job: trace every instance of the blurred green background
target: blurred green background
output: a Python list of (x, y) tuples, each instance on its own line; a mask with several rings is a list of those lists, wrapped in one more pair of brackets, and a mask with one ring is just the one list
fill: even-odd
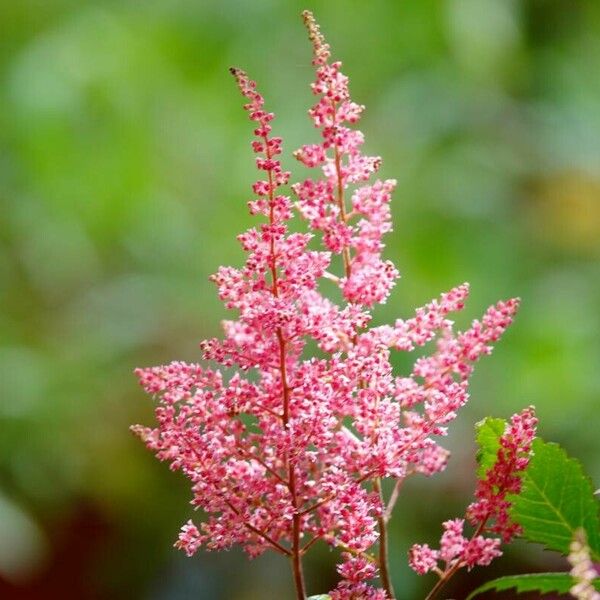
[[(592, 0), (307, 0), (302, 3), (290, 0), (0, 0), (0, 597), (11, 599), (270, 599), (291, 597), (287, 566), (275, 556), (249, 563), (240, 553), (198, 555), (189, 560), (171, 547), (179, 527), (191, 514), (187, 484), (154, 459), (128, 432), (129, 423), (152, 423), (151, 402), (136, 385), (133, 367), (199, 357), (198, 341), (219, 333), (219, 322), (226, 314), (207, 278), (221, 264), (240, 264), (243, 257), (234, 236), (252, 222), (245, 209), (254, 175), (249, 126), (227, 66), (243, 66), (259, 82), (285, 141), (285, 166), (295, 167), (290, 151), (317, 138), (305, 113), (312, 101), (310, 50), (298, 13), (311, 7), (351, 80), (353, 97), (368, 106), (362, 125), (369, 152), (384, 156), (383, 176), (399, 179), (388, 251), (404, 275), (388, 304), (376, 312), (376, 322), (390, 321), (465, 279), (473, 284), (470, 303), (458, 322), (464, 326), (497, 299), (518, 295), (524, 300), (519, 318), (491, 357), (480, 362), (473, 380), (472, 401), (453, 428), (448, 445), (456, 451), (447, 473), (434, 479), (410, 481), (393, 521), (392, 564), (399, 599), (417, 599), (433, 584), (407, 571), (405, 556), (411, 542), (438, 540), (441, 520), (462, 514), (473, 490), (472, 424), (484, 415), (506, 416), (529, 403), (537, 405), (543, 437), (562, 442), (600, 483), (600, 3)], [(459, 598), (479, 581), (497, 574), (544, 568), (552, 557), (518, 544), (491, 569), (473, 571), (448, 592)], [(335, 578), (331, 554), (321, 547), (308, 565), (310, 592), (327, 591)]]

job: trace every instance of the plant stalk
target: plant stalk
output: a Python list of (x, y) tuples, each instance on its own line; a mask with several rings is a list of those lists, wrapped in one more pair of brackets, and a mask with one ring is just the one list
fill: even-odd
[[(284, 459), (288, 472), (288, 485), (294, 510), (295, 510), (292, 523), (292, 537), (291, 552), (292, 568), (297, 600), (306, 600), (306, 594), (302, 564), (300, 538), (301, 516), (298, 511), (298, 502), (296, 484), (296, 471), (295, 466), (291, 464), (286, 452)], [(278, 328), (276, 334), (279, 347), (279, 367), (281, 379), (283, 407), (282, 419), (284, 427), (287, 427), (290, 415), (290, 390), (287, 373), (287, 343), (282, 329)], [(277, 256), (274, 239), (272, 237), (270, 243), (272, 292), (275, 297), (279, 297), (279, 284), (276, 260)], [(270, 170), (268, 174), (269, 186), (269, 224), (274, 225), (274, 208), (273, 177)], [(267, 160), (272, 158), (267, 137), (265, 134), (264, 139), (265, 153)]]
[[(395, 600), (395, 594), (389, 571), (388, 548), (388, 539), (387, 520), (384, 512), (378, 517), (379, 539), (379, 568), (381, 583), (387, 595), (390, 600)], [(375, 478), (373, 485), (374, 491), (379, 495), (382, 500), (382, 506), (384, 506), (380, 478)]]

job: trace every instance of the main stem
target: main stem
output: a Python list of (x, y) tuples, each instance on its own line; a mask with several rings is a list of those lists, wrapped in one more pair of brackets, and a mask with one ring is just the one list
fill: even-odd
[[(339, 150), (336, 144), (335, 148), (334, 157), (337, 181), (337, 202), (340, 213), (340, 218), (345, 225), (348, 219), (344, 196), (344, 188), (341, 169), (341, 158)], [(342, 253), (344, 266), (344, 271), (346, 278), (349, 278), (351, 274), (351, 260), (350, 249), (348, 246), (344, 246)], [(335, 114), (335, 103), (334, 105), (334, 116)]]
[[(387, 595), (391, 600), (395, 600), (395, 594), (389, 571), (388, 550), (388, 541), (387, 518), (385, 509), (377, 519), (379, 531), (379, 567), (381, 583)], [(381, 500), (382, 507), (385, 508), (382, 492), (380, 478), (375, 478), (373, 485), (374, 491), (378, 494)]]
[(290, 487), (292, 490), (294, 506), (296, 510), (293, 516), (293, 527), (292, 558), (292, 566), (297, 597), (298, 600), (305, 600), (306, 595), (301, 556), (300, 537), (300, 522), (301, 518), (298, 512), (297, 501), (295, 491), (295, 469), (292, 465), (290, 468)]
[[(395, 600), (395, 594), (391, 580), (389, 570), (387, 521), (389, 519), (383, 499), (380, 479), (376, 478), (373, 485), (375, 492), (380, 496), (383, 511), (380, 517), (377, 518), (379, 533), (379, 552), (378, 563), (381, 582), (386, 593), (390, 600)], [(344, 186), (342, 174), (342, 163), (339, 149), (336, 144), (334, 148), (334, 159), (337, 181), (337, 201), (340, 217), (343, 223), (346, 224), (348, 220), (348, 216), (344, 194)], [(348, 278), (351, 276), (351, 261), (350, 248), (345, 246), (342, 253), (345, 277)], [(335, 102), (332, 102), (333, 108), (333, 119), (335, 125), (336, 106)]]
[[(294, 512), (292, 524), (292, 535), (291, 560), (297, 600), (306, 600), (306, 593), (301, 556), (300, 535), (301, 516), (298, 510), (298, 502), (296, 484), (296, 472), (294, 464), (290, 464), (289, 458), (286, 454), (285, 461), (288, 472), (288, 486), (291, 496)], [(281, 380), (283, 403), (283, 413), (282, 417), (284, 428), (288, 426), (290, 410), (290, 389), (288, 383), (286, 357), (286, 347), (287, 343), (281, 328), (278, 328), (276, 334), (279, 347), (279, 367)], [(272, 292), (275, 297), (279, 297), (278, 275), (276, 261), (277, 254), (273, 237), (271, 237), (270, 245), (271, 263), (270, 267), (272, 283)], [(272, 173), (269, 169), (268, 175), (269, 183), (269, 222), (272, 226), (275, 220), (274, 211), (274, 185)], [(267, 160), (272, 158), (267, 136), (264, 136), (265, 153)]]

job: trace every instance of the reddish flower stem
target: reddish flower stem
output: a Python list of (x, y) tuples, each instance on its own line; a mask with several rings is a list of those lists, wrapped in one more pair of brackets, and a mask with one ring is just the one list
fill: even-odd
[[(337, 183), (337, 202), (340, 213), (340, 218), (345, 225), (348, 220), (344, 195), (344, 188), (341, 167), (341, 157), (337, 143), (334, 148), (334, 155)], [(348, 246), (344, 246), (342, 254), (343, 258), (345, 277), (349, 278), (351, 274), (351, 260), (350, 249)], [(333, 124), (335, 127), (336, 115), (336, 103), (332, 101), (333, 119)]]
[[(388, 541), (387, 520), (384, 512), (377, 519), (380, 534), (379, 539), (379, 567), (381, 583), (387, 595), (391, 600), (395, 600), (395, 594), (389, 571), (388, 556)], [(382, 506), (384, 506), (383, 497), (380, 478), (376, 478), (373, 483), (373, 489), (379, 496), (381, 500)]]
[(282, 483), (287, 484), (286, 480), (275, 470), (268, 465), (265, 461), (255, 454), (249, 451), (238, 443), (238, 448), (241, 455), (248, 459), (256, 461), (259, 464), (264, 467), (266, 471), (272, 475)]
[[(391, 600), (395, 600), (395, 594), (389, 572), (388, 534), (387, 525), (388, 518), (385, 511), (377, 520), (379, 532), (379, 541), (378, 564), (382, 585), (388, 596)], [(334, 157), (337, 181), (337, 202), (340, 213), (340, 218), (345, 225), (348, 219), (344, 194), (344, 188), (341, 165), (341, 157), (338, 146), (334, 146)], [(343, 250), (343, 256), (344, 270), (346, 278), (351, 277), (351, 261), (350, 248), (346, 245)], [(381, 499), (382, 505), (384, 505), (380, 479), (376, 478), (373, 484), (374, 491), (378, 494)], [(335, 126), (336, 103), (332, 101), (333, 117), (334, 124)], [(352, 341), (356, 344), (356, 338)]]
[(397, 479), (391, 495), (386, 506), (384, 513), (384, 519), (386, 523), (390, 520), (394, 508), (398, 499), (399, 495), (404, 479)]
[(320, 507), (331, 501), (336, 495), (330, 495), (317, 502), (309, 507), (302, 510), (298, 513), (301, 516), (308, 514), (316, 510)]
[(321, 539), (322, 539), (322, 535), (314, 535), (309, 542), (308, 542), (302, 547), (301, 552), (302, 555), (306, 553), (313, 545)]
[[(292, 525), (292, 538), (291, 557), (293, 574), (296, 591), (297, 600), (306, 600), (306, 595), (302, 563), (302, 551), (300, 543), (301, 516), (298, 510), (298, 502), (296, 484), (296, 473), (294, 464), (290, 464), (289, 457), (285, 456), (285, 462), (288, 472), (288, 485), (294, 510)], [(290, 388), (288, 384), (286, 341), (282, 329), (278, 328), (276, 333), (279, 347), (279, 367), (282, 387), (283, 407), (283, 426), (288, 427), (290, 412)], [(276, 260), (277, 256), (273, 234), (270, 241), (270, 267), (272, 282), (272, 292), (275, 297), (279, 296), (278, 276)], [(269, 203), (269, 224), (273, 225), (275, 221), (274, 208), (274, 185), (272, 171), (268, 170), (269, 189), (268, 193)], [(267, 135), (263, 137), (266, 158), (270, 161), (272, 157)]]
[[(395, 594), (391, 580), (389, 571), (388, 540), (387, 522), (390, 517), (386, 517), (387, 509), (382, 515), (377, 518), (379, 533), (379, 543), (378, 564), (382, 585), (388, 596), (391, 600), (395, 600)], [(334, 156), (337, 184), (337, 202), (340, 213), (340, 219), (345, 225), (348, 220), (344, 195), (344, 184), (342, 174), (342, 167), (340, 151), (336, 143), (334, 147)], [(343, 257), (344, 271), (347, 280), (352, 275), (350, 247), (345, 246), (342, 253)], [(382, 506), (385, 506), (381, 486), (381, 482), (380, 478), (376, 478), (373, 483), (373, 489), (379, 496), (381, 500)], [(332, 101), (333, 121), (334, 127), (336, 120), (336, 103)], [(361, 381), (361, 387), (365, 384)], [(356, 336), (353, 342), (356, 343)]]

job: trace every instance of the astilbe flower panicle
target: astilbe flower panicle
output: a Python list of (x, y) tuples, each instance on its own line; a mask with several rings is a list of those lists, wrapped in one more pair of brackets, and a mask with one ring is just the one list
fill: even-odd
[[(409, 550), (409, 564), (414, 571), (421, 575), (434, 571), (440, 576), (439, 585), (444, 583), (461, 567), (487, 566), (494, 558), (501, 556), (501, 542), (507, 543), (520, 532), (519, 526), (510, 519), (509, 510), (511, 506), (510, 496), (520, 493), (522, 475), (530, 460), (532, 443), (536, 433), (537, 421), (533, 407), (529, 407), (512, 417), (499, 441), (500, 446), (494, 464), (478, 482), (475, 493), (476, 501), (467, 508), (467, 519), (476, 530), (469, 539), (464, 534), (465, 519), (460, 518), (446, 521), (438, 550), (431, 549), (427, 544), (416, 544)], [(488, 537), (492, 535), (501, 537)]]
[[(240, 69), (230, 69), (246, 102), (245, 108), (255, 127), (252, 146), (260, 176), (254, 184), (249, 211), (263, 222), (237, 237), (248, 257), (242, 267), (220, 267), (213, 278), (222, 302), (237, 315), (223, 322), (224, 336), (202, 342), (203, 359), (220, 365), (218, 369), (180, 362), (136, 371), (143, 388), (158, 399), (156, 428), (133, 427), (150, 449), (191, 481), (193, 506), (203, 510), (207, 518), (197, 525), (190, 521), (183, 526), (176, 546), (192, 556), (201, 546), (218, 551), (239, 543), (252, 558), (271, 548), (291, 559), (298, 599), (306, 598), (301, 559), (320, 540), (342, 551), (338, 571), (343, 579), (331, 595), (334, 600), (394, 598), (387, 568), (387, 525), (403, 479), (415, 473), (431, 475), (445, 469), (449, 453), (437, 443), (468, 398), (468, 380), (475, 362), (487, 353), (510, 324), (518, 307), (518, 299), (497, 303), (463, 332), (455, 332), (451, 314), (463, 309), (469, 293), (468, 284), (459, 285), (394, 324), (369, 328), (372, 306), (385, 302), (399, 275), (392, 262), (384, 258), (383, 236), (392, 230), (389, 206), (395, 180), (367, 182), (380, 166), (380, 158), (362, 155), (363, 134), (349, 127), (357, 122), (364, 107), (352, 102), (340, 62), (330, 62), (331, 52), (310, 12), (302, 13), (313, 45), (316, 80), (311, 89), (318, 98), (309, 115), (322, 136), (320, 143), (303, 146), (294, 156), (306, 166), (319, 169), (316, 177), (294, 184), (295, 202), (282, 192), (291, 177), (281, 166), (282, 140), (272, 134), (273, 113), (267, 111), (255, 84)], [(442, 549), (413, 548), (411, 563), (419, 573), (437, 568), (437, 559), (480, 565), (497, 553), (496, 542), (478, 538), (463, 543), (462, 521), (448, 522)], [(394, 372), (391, 361), (393, 351), (410, 352), (431, 342), (436, 345), (432, 353), (417, 359), (411, 372), (403, 375)], [(523, 462), (522, 430), (514, 429), (502, 460)], [(468, 518), (478, 519), (498, 485), (490, 479), (489, 487), (480, 489)], [(509, 529), (501, 504), (492, 504), (488, 517), (499, 534)], [(308, 232), (291, 232), (288, 224), (296, 212), (306, 222)], [(325, 295), (330, 285), (339, 285), (343, 300), (338, 305)], [(380, 482), (391, 478), (396, 486), (390, 498), (384, 499)], [(342, 271), (335, 274), (331, 256), (341, 255)], [(314, 234), (321, 238), (322, 250), (308, 249)], [(319, 346), (319, 356), (306, 356), (309, 341)], [(380, 575), (384, 590), (373, 588), (368, 582)], [(522, 445), (513, 458), (515, 439)]]

